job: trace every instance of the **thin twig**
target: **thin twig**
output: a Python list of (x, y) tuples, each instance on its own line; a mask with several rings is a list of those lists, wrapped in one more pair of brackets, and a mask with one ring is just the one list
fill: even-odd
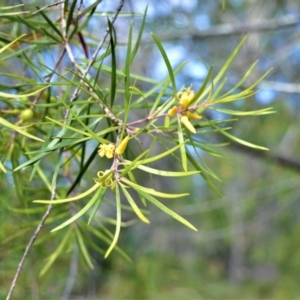
[(63, 3), (61, 7), (61, 24), (62, 32), (64, 40), (64, 46), (68, 55), (70, 60), (74, 67), (78, 69), (76, 63), (75, 58), (73, 54), (72, 50), (69, 44), (69, 39), (67, 35), (66, 26), (66, 21), (64, 13), (65, 11), (65, 3)]
[(35, 12), (31, 14), (33, 15), (37, 14), (43, 10), (44, 10), (50, 7), (56, 6), (65, 2), (67, 0), (62, 0), (64, 1), (59, 1), (52, 4), (47, 5), (41, 8)]
[[(25, 260), (33, 244), (44, 225), (46, 220), (48, 217), (51, 211), (53, 204), (50, 204), (47, 209), (36, 229), (29, 242), (26, 248), (19, 264), (18, 267), (17, 271), (13, 280), (7, 296), (6, 299), (7, 300), (11, 299), (12, 294), (16, 284), (18, 278), (20, 274)], [(54, 200), (56, 195), (56, 184), (52, 186), (51, 195), (51, 200)]]

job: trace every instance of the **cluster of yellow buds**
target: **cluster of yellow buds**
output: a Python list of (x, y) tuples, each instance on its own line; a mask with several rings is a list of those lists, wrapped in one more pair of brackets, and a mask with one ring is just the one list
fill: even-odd
[(111, 144), (105, 145), (107, 144), (101, 144), (99, 147), (98, 154), (101, 156), (99, 157), (103, 157), (105, 156), (110, 159), (111, 158), (112, 158), (114, 153), (115, 147), (115, 145)]
[(113, 157), (115, 152), (116, 155), (122, 155), (124, 152), (127, 146), (129, 140), (129, 136), (126, 136), (121, 142), (116, 149), (114, 144), (101, 144), (99, 147), (98, 153), (100, 157), (104, 157), (105, 156), (109, 159)]
[(191, 86), (187, 88), (183, 92), (179, 94), (180, 98), (179, 102), (180, 106), (173, 106), (168, 112), (168, 116), (171, 116), (170, 117), (174, 116), (179, 112), (181, 116), (180, 120), (182, 124), (184, 124), (186, 128), (190, 131), (195, 134), (196, 130), (192, 124), (189, 119), (194, 120), (199, 120), (203, 117), (187, 110), (189, 105), (190, 105), (195, 95), (193, 90), (191, 90)]

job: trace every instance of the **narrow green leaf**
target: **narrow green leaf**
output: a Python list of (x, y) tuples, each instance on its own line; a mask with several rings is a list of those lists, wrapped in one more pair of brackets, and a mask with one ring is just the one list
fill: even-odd
[(23, 6), (25, 5), (23, 4), (17, 4), (19, 5), (10, 6), (0, 7), (0, 10), (9, 10)]
[[(91, 214), (90, 215), (89, 219), (87, 223), (89, 225), (97, 212), (98, 211), (101, 204), (104, 198), (104, 196), (106, 192), (107, 188), (102, 188), (99, 195), (96, 203)], [(98, 191), (97, 192), (98, 194)]]
[(187, 159), (185, 146), (183, 134), (181, 123), (179, 117), (178, 118), (178, 140), (180, 148), (181, 157), (181, 161), (182, 165), (184, 171), (187, 172)]
[(135, 166), (144, 162), (142, 161), (144, 160), (140, 161), (140, 159), (145, 156), (149, 153), (149, 150), (147, 150), (144, 152), (134, 159), (135, 160), (127, 164), (127, 168), (126, 166), (125, 168), (120, 175), (120, 177), (124, 177), (129, 171), (137, 167)]
[(103, 143), (107, 142), (102, 138), (96, 135), (89, 127), (84, 124), (73, 110), (70, 106), (69, 107), (63, 99), (61, 99), (61, 101), (64, 105), (70, 112), (74, 117), (87, 131), (88, 132), (90, 133), (93, 138), (94, 136), (94, 139), (102, 143)]
[[(70, 32), (69, 31), (69, 28), (72, 23), (73, 20), (76, 20), (75, 22), (78, 22), (78, 19), (75, 18), (77, 17), (74, 17), (74, 12), (77, 2), (77, 0), (73, 0), (71, 4), (70, 8), (68, 12), (68, 16), (66, 22), (66, 33)], [(67, 5), (64, 6), (67, 7)]]
[(6, 170), (4, 166), (0, 160), (0, 168), (5, 174), (6, 172)]
[(71, 232), (71, 230), (69, 229), (62, 240), (59, 244), (59, 245), (56, 249), (49, 257), (47, 260), (47, 262), (40, 272), (39, 275), (40, 277), (44, 275), (49, 269), (61, 253), (65, 247), (66, 244), (69, 240)]
[(5, 118), (0, 117), (0, 124), (13, 130), (20, 133), (21, 134), (35, 140), (42, 142), (44, 142), (45, 141), (28, 133), (18, 126), (11, 123), (4, 119)]
[(189, 106), (191, 106), (196, 102), (199, 100), (207, 85), (207, 84), (211, 78), (213, 69), (213, 67), (211, 67), (208, 72), (208, 74), (207, 74), (205, 79), (201, 87), (198, 91), (194, 97), (194, 98), (191, 102)]
[(234, 94), (227, 96), (223, 97), (223, 96), (217, 100), (214, 101), (215, 104), (226, 103), (237, 101), (251, 96), (255, 94), (256, 92), (252, 90), (247, 89), (235, 94)]
[(175, 219), (191, 229), (195, 231), (198, 231), (192, 224), (182, 217), (171, 210), (165, 206), (160, 202), (153, 197), (149, 195), (149, 194), (142, 191), (138, 191), (138, 193), (142, 194), (143, 196), (160, 209)]
[(268, 150), (268, 148), (267, 148), (250, 143), (246, 141), (240, 139), (230, 134), (214, 124), (215, 123), (211, 122), (211, 125), (215, 128), (221, 133), (225, 136), (236, 142), (246, 146), (249, 147), (262, 150)]
[(249, 116), (265, 115), (268, 114), (276, 113), (277, 112), (270, 110), (272, 109), (271, 107), (263, 109), (250, 111), (238, 111), (226, 109), (213, 107), (209, 107), (209, 108), (217, 111), (223, 113), (232, 115)]
[[(137, 184), (137, 182), (132, 172), (130, 170), (128, 173), (129, 178), (131, 181), (132, 182)], [(144, 197), (140, 197), (140, 199), (144, 206), (146, 206), (146, 204), (147, 204), (145, 199)], [(147, 213), (145, 210), (144, 213)]]
[(0, 49), (0, 54), (9, 48), (20, 39), (24, 37), (25, 36), (27, 35), (25, 34), (24, 34), (20, 36), (8, 44), (1, 48)]
[(19, 94), (12, 94), (1, 92), (0, 93), (0, 97), (12, 99), (26, 98), (27, 97), (37, 94), (43, 90), (48, 88), (51, 86), (47, 85), (42, 88), (28, 92), (29, 93)]
[(268, 74), (269, 76), (270, 71), (271, 73), (273, 69), (268, 70), (265, 74), (264, 74), (255, 82), (249, 87), (248, 88), (249, 90), (253, 90)]
[[(132, 39), (133, 24), (131, 21), (130, 25), (128, 39), (127, 46), (127, 50), (125, 64), (124, 72), (125, 74), (125, 88), (124, 107), (124, 113), (125, 117), (123, 118), (127, 118), (129, 113), (130, 93), (130, 77), (131, 79), (130, 67), (131, 63), (130, 58), (131, 53)], [(126, 122), (124, 119), (124, 123), (126, 124)]]
[(130, 63), (132, 63), (134, 59), (140, 44), (144, 28), (147, 14), (148, 6), (149, 5), (147, 5), (144, 13), (141, 25), (139, 27), (139, 31), (134, 48), (133, 49), (130, 56)]
[(73, 197), (63, 199), (55, 200), (35, 200), (32, 202), (36, 203), (51, 204), (57, 204), (70, 202), (78, 200), (83, 198), (87, 196), (97, 189), (99, 188), (99, 184), (97, 182), (95, 185), (90, 188), (90, 189), (85, 192)]
[(170, 124), (170, 119), (169, 115), (166, 115), (164, 121), (164, 126), (165, 128), (169, 128)]
[[(181, 172), (177, 172), (165, 171), (152, 168), (143, 165), (139, 165), (135, 167), (149, 173), (153, 174), (155, 175), (171, 177), (178, 177), (189, 176), (197, 174), (199, 174), (199, 171), (193, 171)], [(125, 160), (124, 162), (125, 164), (130, 163), (132, 162)], [(133, 170), (134, 168), (130, 169)]]
[(164, 198), (177, 198), (186, 196), (190, 195), (188, 193), (178, 194), (169, 194), (156, 191), (155, 190), (151, 188), (147, 188), (139, 185), (132, 182), (126, 178), (122, 177), (121, 180), (122, 181), (131, 187), (135, 190), (139, 192), (140, 191), (159, 197)]
[(161, 43), (157, 37), (152, 33), (152, 37), (157, 46), (160, 51), (165, 63), (168, 70), (169, 75), (172, 83), (172, 85), (174, 96), (176, 96), (177, 92), (176, 84), (174, 75), (170, 62), (164, 49)]
[(225, 94), (223, 96), (229, 95), (237, 90), (246, 80), (252, 72), (253, 70), (256, 66), (259, 61), (257, 59), (250, 67), (246, 72), (244, 75), (236, 85)]
[(150, 222), (144, 215), (136, 204), (135, 202), (129, 193), (126, 189), (123, 184), (120, 184), (120, 186), (124, 194), (132, 208), (136, 214), (140, 219), (142, 221), (149, 224)]
[[(213, 81), (213, 85), (215, 86), (221, 79), (228, 69), (234, 59), (247, 39), (248, 35), (246, 35), (240, 42), (236, 48), (234, 50), (219, 72), (216, 76)], [(202, 94), (201, 99), (210, 92), (210, 89), (206, 89)]]
[(222, 11), (225, 12), (226, 8), (226, 0), (222, 0)]
[[(189, 161), (195, 168), (201, 172), (200, 174), (201, 176), (207, 183), (217, 195), (221, 198), (224, 196), (222, 194), (218, 189), (208, 177), (206, 173), (205, 173), (203, 169), (199, 164), (189, 152), (187, 152), (187, 156)], [(212, 175), (211, 172), (208, 174)], [(215, 177), (214, 175), (213, 177)]]
[(102, 191), (102, 188), (99, 187), (99, 188), (94, 195), (90, 201), (77, 213), (69, 219), (53, 229), (50, 231), (53, 232), (59, 230), (70, 224), (79, 218), (87, 212), (94, 204), (98, 199)]
[[(111, 244), (111, 240), (104, 234), (97, 229), (92, 226), (87, 226), (87, 230), (88, 230), (97, 237), (102, 240), (109, 245)], [(132, 260), (121, 248), (116, 245), (114, 249), (129, 262), (132, 262)]]
[(74, 127), (70, 126), (58, 121), (51, 118), (47, 116), (46, 115), (46, 119), (47, 119), (54, 123), (63, 127), (71, 130), (83, 135), (90, 137), (92, 137), (91, 134), (84, 131), (78, 129)]
[(29, 11), (20, 11), (18, 12), (12, 12), (4, 13), (0, 13), (0, 17), (12, 16), (24, 14), (29, 13)]
[[(43, 17), (47, 23), (58, 35), (59, 36), (63, 39), (62, 33), (61, 32), (55, 25), (49, 17), (48, 19), (48, 17), (41, 9), (40, 14)], [(49, 33), (45, 28), (41, 28), (41, 29), (46, 31), (49, 35)], [(56, 36), (55, 39), (56, 40), (57, 40)], [(53, 36), (52, 33), (51, 36)], [(76, 3), (76, 0), (75, 1)]]
[(114, 237), (111, 244), (104, 257), (107, 258), (116, 245), (120, 234), (121, 226), (121, 204), (119, 188), (118, 184), (116, 184), (116, 228)]
[(90, 255), (87, 249), (81, 233), (80, 232), (78, 228), (75, 228), (75, 232), (78, 243), (79, 248), (84, 258), (88, 265), (91, 269), (94, 269), (93, 263), (92, 263)]
[(112, 23), (111, 23), (109, 19), (108, 20), (108, 26), (110, 34), (110, 38), (111, 54), (111, 75), (110, 82), (111, 80), (110, 99), (110, 107), (113, 107), (115, 98), (116, 90), (116, 68), (117, 70), (116, 63), (116, 56), (115, 49), (117, 41), (115, 40), (116, 36), (115, 30)]
[(180, 149), (181, 144), (180, 144), (162, 153), (157, 155), (143, 160), (137, 161), (136, 160), (135, 167), (136, 167), (140, 164), (148, 164), (154, 161), (156, 161), (166, 156), (167, 156), (178, 149), (179, 147)]

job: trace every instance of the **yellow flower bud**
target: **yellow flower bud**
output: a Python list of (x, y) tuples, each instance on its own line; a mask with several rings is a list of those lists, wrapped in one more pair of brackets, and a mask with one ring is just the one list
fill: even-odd
[(192, 113), (188, 111), (189, 112), (186, 112), (185, 116), (186, 116), (190, 119), (194, 120), (198, 120), (202, 119), (202, 116)]
[(194, 127), (189, 120), (187, 116), (182, 116), (180, 120), (182, 124), (184, 124), (185, 127), (191, 132), (195, 134), (196, 134), (196, 131)]
[(177, 106), (173, 106), (173, 108), (169, 109), (168, 114), (170, 117), (175, 116), (178, 110), (178, 107)]
[(126, 136), (119, 145), (116, 149), (115, 153), (118, 155), (122, 155), (124, 152), (127, 146), (129, 140), (129, 136)]

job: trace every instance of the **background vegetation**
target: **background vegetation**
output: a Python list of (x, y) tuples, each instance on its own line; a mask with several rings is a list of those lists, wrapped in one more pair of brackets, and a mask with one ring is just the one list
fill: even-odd
[[(151, 224), (137, 223), (133, 212), (122, 210), (123, 228), (117, 244), (124, 252), (113, 251), (108, 258), (103, 259), (110, 243), (96, 235), (88, 235), (85, 225), (89, 217), (78, 220), (79, 234), (55, 257), (63, 242), (69, 227), (55, 233), (49, 233), (89, 202), (55, 206), (28, 255), (14, 291), (12, 299), (234, 299), (293, 299), (299, 296), (300, 259), (299, 255), (300, 217), (299, 194), (299, 71), (299, 2), (295, 1), (228, 0), (222, 13), (222, 1), (151, 1), (143, 24), (146, 1), (126, 1), (86, 79), (89, 89), (79, 83), (97, 47), (104, 37), (109, 18), (111, 23), (120, 3), (108, 1), (74, 1), (49, 7), (34, 15), (38, 8), (50, 4), (43, 1), (24, 1), (24, 6), (3, 9), (10, 5), (16, 5), (15, 1), (1, 5), (1, 92), (11, 96), (0, 95), (1, 118), (18, 127), (8, 127), (2, 120), (0, 159), (2, 163), (1, 184), (0, 236), (1, 240), (0, 269), (0, 298), (6, 296), (25, 248), (48, 206), (31, 203), (36, 199), (50, 199), (49, 187), (56, 181), (59, 194), (75, 196), (90, 188), (97, 172), (110, 167), (110, 161), (97, 155), (99, 141), (90, 138), (85, 142), (80, 130), (92, 129), (105, 139), (117, 138), (118, 125), (111, 119), (106, 123), (107, 112), (102, 105), (110, 101), (115, 90), (114, 113), (124, 117), (124, 99), (130, 90), (121, 72), (131, 75), (130, 84), (133, 102), (138, 105), (131, 107), (130, 121), (145, 118), (145, 109), (151, 108), (165, 82), (166, 86), (162, 103), (174, 95), (165, 58), (158, 46), (161, 42), (174, 71), (184, 60), (189, 62), (175, 75), (177, 90), (192, 83), (196, 93), (207, 77), (210, 66), (214, 65), (208, 87), (244, 36), (251, 33), (227, 72), (224, 93), (236, 85), (255, 61), (260, 60), (249, 76), (234, 93), (244, 92), (272, 67), (271, 72), (249, 98), (227, 104), (218, 108), (239, 111), (261, 110), (271, 105), (276, 114), (253, 116), (224, 115), (215, 110), (204, 110), (203, 118), (225, 123), (220, 128), (232, 127), (229, 133), (244, 140), (271, 149), (266, 151), (246, 147), (229, 139), (211, 127), (197, 127), (200, 147), (198, 164), (207, 176), (152, 179), (140, 172), (137, 176), (141, 184), (168, 193), (190, 192), (188, 197), (162, 201), (171, 209), (193, 224), (199, 232), (190, 230), (154, 206), (147, 206)], [(94, 226), (111, 241), (115, 230), (115, 198), (110, 190), (106, 202), (102, 203)], [(154, 163), (153, 168), (182, 172), (181, 160), (170, 157)], [(45, 151), (55, 136), (63, 137), (60, 147), (54, 148), (36, 164), (27, 164)], [(132, 160), (142, 151), (131, 140), (125, 157)], [(77, 87), (80, 93), (74, 108), (83, 125), (68, 111)], [(128, 55), (138, 43), (142, 25), (144, 29), (137, 54), (128, 68)], [(146, 136), (139, 136), (143, 150), (153, 145)], [(53, 121), (64, 122), (68, 117), (75, 132)], [(25, 137), (25, 132), (47, 141), (43, 147), (39, 141)], [(22, 34), (28, 34), (8, 48), (3, 48)], [(26, 118), (21, 113), (31, 108), (35, 114)], [(132, 28), (132, 48), (128, 51), (130, 28)], [(164, 148), (154, 147), (154, 155), (162, 152)], [(149, 102), (139, 100), (148, 92)], [(156, 43), (151, 36), (152, 31), (158, 37)], [(88, 265), (88, 257), (92, 260), (93, 270)], [(172, 148), (171, 140), (166, 140), (168, 148)], [(96, 101), (93, 92), (104, 102)], [(163, 118), (158, 128), (166, 125)], [(183, 136), (191, 138), (186, 129)], [(88, 99), (93, 105), (85, 105)], [(24, 127), (22, 133), (15, 130)]]

